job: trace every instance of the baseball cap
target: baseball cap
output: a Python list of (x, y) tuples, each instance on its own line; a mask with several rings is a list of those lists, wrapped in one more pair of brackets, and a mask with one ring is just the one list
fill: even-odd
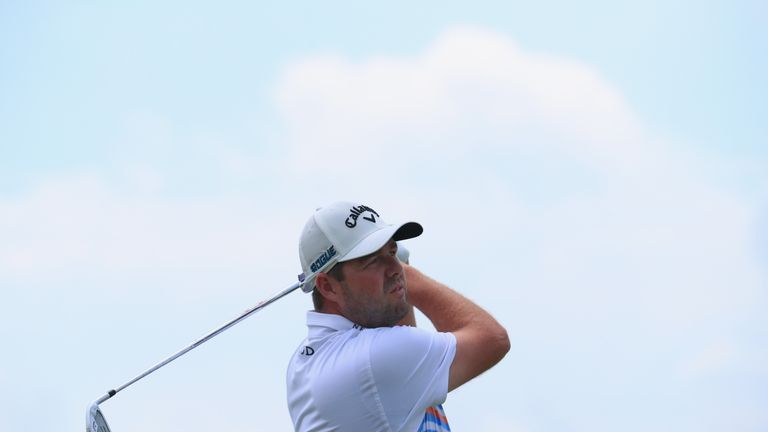
[(366, 205), (354, 202), (340, 201), (317, 209), (304, 225), (299, 242), (299, 255), (303, 273), (303, 292), (311, 292), (314, 288), (314, 281), (317, 274), (328, 271), (337, 263), (351, 260), (368, 255), (378, 250), (391, 239), (398, 241), (419, 236), (424, 230), (418, 222), (408, 222), (396, 225), (386, 223), (377, 211)]

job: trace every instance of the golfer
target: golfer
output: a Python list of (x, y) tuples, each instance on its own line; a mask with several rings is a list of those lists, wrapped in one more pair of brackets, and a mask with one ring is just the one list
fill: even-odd
[[(419, 236), (423, 230), (420, 224), (413, 222), (396, 225), (385, 224), (380, 213), (363, 203), (337, 202), (315, 211), (304, 227), (299, 240), (299, 255), (305, 279), (303, 290), (312, 293), (314, 310), (307, 312), (308, 335), (291, 358), (287, 371), (287, 395), (289, 410), (295, 429), (302, 432), (311, 431), (365, 432), (372, 431), (450, 431), (449, 424), (441, 405), (449, 392), (484, 372), (502, 359), (509, 349), (510, 343), (505, 329), (489, 314), (471, 301), (398, 259), (398, 241)], [(435, 324), (436, 332), (416, 328), (413, 307), (418, 309)], [(457, 254), (467, 253), (458, 249), (452, 250), (448, 239), (445, 248)]]

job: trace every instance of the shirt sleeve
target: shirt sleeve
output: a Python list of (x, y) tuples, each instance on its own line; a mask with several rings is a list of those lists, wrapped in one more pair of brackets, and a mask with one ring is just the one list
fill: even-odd
[(371, 369), (383, 409), (391, 425), (398, 427), (416, 416), (421, 418), (428, 407), (444, 402), (447, 396), (449, 372), (456, 350), (456, 339), (452, 333), (433, 332), (411, 327), (396, 327), (387, 329), (378, 329), (373, 342), (370, 347), (370, 361)]

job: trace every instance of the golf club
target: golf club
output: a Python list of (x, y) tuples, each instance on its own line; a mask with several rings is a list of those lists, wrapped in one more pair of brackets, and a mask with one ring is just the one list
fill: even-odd
[(130, 381), (115, 389), (110, 390), (103, 396), (91, 404), (86, 413), (86, 432), (110, 432), (110, 429), (100, 409), (99, 405), (103, 402), (111, 398), (119, 392), (164, 366), (195, 348), (199, 346), (261, 309), (301, 287), (304, 282), (303, 274), (299, 276), (299, 281), (268, 299), (261, 302), (244, 312), (239, 316), (233, 319), (216, 329), (149, 369)]

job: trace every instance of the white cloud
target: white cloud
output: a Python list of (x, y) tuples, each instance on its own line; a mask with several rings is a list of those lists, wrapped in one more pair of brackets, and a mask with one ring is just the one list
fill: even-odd
[(710, 344), (687, 360), (683, 365), (684, 369), (683, 373), (693, 378), (710, 375), (728, 369), (735, 364), (740, 356), (732, 342), (726, 341), (715, 341)]
[[(5, 278), (21, 281), (55, 281), (73, 277), (80, 280), (108, 275), (144, 279), (143, 284), (152, 285), (152, 275), (185, 273), (189, 276), (190, 272), (218, 274), (222, 278), (232, 274), (252, 276), (272, 260), (274, 251), (293, 252), (296, 235), (288, 236), (299, 220), (294, 217), (284, 217), (283, 212), (274, 212), (261, 201), (236, 196), (171, 198), (150, 194), (127, 194), (120, 192), (124, 184), (115, 189), (103, 178), (93, 174), (53, 179), (40, 184), (26, 196), (0, 201), (0, 230), (3, 240), (0, 244), (0, 270)], [(289, 281), (298, 266), (283, 258), (285, 264), (276, 267), (285, 270), (282, 280)], [(191, 294), (190, 285), (166, 288), (180, 294)], [(57, 290), (56, 285), (47, 285), (47, 289)]]
[(416, 159), (412, 166), (452, 157), (472, 159), (477, 148), (507, 156), (529, 153), (534, 146), (537, 153), (601, 164), (602, 168), (626, 169), (648, 157), (648, 142), (642, 142), (641, 128), (618, 91), (606, 82), (595, 69), (578, 61), (526, 52), (508, 38), (482, 29), (463, 28), (444, 33), (423, 55), (416, 57), (379, 57), (356, 63), (337, 56), (318, 56), (295, 62), (287, 68), (277, 88), (276, 99), (291, 132), (291, 142), (298, 166), (305, 169), (313, 165), (337, 161), (341, 154), (349, 165), (401, 162)]

